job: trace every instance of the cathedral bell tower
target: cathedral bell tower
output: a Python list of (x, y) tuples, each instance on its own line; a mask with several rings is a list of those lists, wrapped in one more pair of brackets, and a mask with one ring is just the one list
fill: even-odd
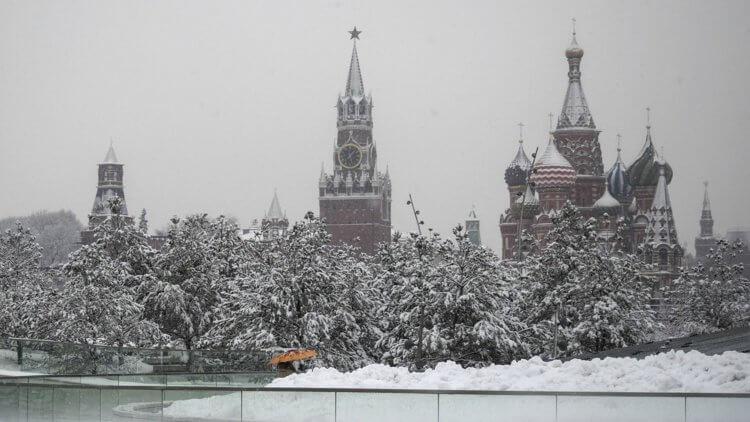
[(353, 48), (345, 92), (339, 96), (336, 107), (337, 111), (337, 134), (333, 152), (333, 174), (328, 174), (322, 168), (319, 180), (319, 197), (320, 215), (334, 241), (360, 247), (364, 251), (370, 253), (374, 252), (378, 243), (390, 241), (391, 181), (387, 170), (384, 175), (378, 171), (376, 146), (373, 138), (372, 97), (365, 94), (356, 43), (361, 32), (355, 28), (350, 32), (353, 43)]

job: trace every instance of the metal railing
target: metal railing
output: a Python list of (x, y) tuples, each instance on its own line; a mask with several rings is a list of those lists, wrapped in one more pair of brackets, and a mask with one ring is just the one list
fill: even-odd
[(270, 353), (265, 351), (213, 349), (182, 350), (178, 349), (155, 349), (109, 346), (69, 343), (45, 340), (12, 338), (0, 338), (0, 369), (14, 371), (45, 374), (69, 375), (92, 374), (133, 374), (156, 373), (201, 373), (265, 371), (272, 369), (269, 364)]

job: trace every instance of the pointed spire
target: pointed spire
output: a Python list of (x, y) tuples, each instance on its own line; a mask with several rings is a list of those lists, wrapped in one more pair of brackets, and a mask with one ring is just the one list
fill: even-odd
[(703, 208), (702, 210), (705, 215), (706, 212), (710, 216), (711, 211), (710, 206), (710, 202), (708, 194), (708, 181), (704, 181), (704, 193)]
[(284, 214), (281, 209), (278, 198), (276, 189), (275, 188), (273, 199), (265, 218), (271, 219), (275, 219), (280, 220), (284, 218)]
[(364, 95), (364, 88), (360, 66), (358, 58), (356, 41), (361, 31), (357, 31), (356, 26), (353, 31), (350, 31), (354, 40), (350, 65), (345, 92), (345, 96), (360, 97)]
[(114, 150), (112, 141), (110, 138), (110, 143), (109, 148), (103, 162), (101, 163), (106, 164), (119, 164), (119, 163)]
[(703, 204), (700, 222), (701, 233), (701, 237), (713, 237), (713, 221), (712, 214), (708, 192), (708, 181), (704, 181), (704, 195)]
[(478, 218), (475, 210), (475, 206), (473, 203), (470, 211), (468, 215), (469, 220), (477, 220)]
[(661, 244), (665, 244), (670, 246), (679, 245), (671, 204), (671, 200), (668, 191), (666, 173), (665, 169), (666, 165), (660, 163), (659, 168), (659, 177), (655, 193), (653, 202), (648, 214), (648, 225), (646, 231), (646, 242), (655, 246)]

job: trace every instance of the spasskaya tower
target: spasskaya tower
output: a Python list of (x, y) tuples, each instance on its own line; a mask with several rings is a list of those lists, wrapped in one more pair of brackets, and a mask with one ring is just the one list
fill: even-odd
[(372, 96), (364, 94), (364, 86), (357, 53), (357, 41), (361, 32), (355, 28), (350, 32), (353, 43), (353, 48), (345, 92), (337, 100), (337, 134), (333, 154), (333, 173), (328, 175), (322, 167), (319, 182), (319, 198), (320, 214), (334, 242), (344, 243), (359, 247), (365, 252), (371, 253), (375, 251), (378, 243), (390, 241), (391, 228), (391, 184), (388, 171), (383, 174), (378, 171), (376, 146), (373, 139)]

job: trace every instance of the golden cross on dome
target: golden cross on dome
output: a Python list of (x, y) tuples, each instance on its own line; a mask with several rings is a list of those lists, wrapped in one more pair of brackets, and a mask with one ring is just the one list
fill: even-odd
[(524, 124), (521, 122), (518, 123), (520, 136), (519, 139), (521, 141), (523, 141), (523, 130)]

